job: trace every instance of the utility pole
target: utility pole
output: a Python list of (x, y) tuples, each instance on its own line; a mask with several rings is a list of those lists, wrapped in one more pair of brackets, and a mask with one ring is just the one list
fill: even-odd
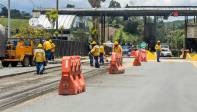
[[(56, 9), (58, 13), (58, 17), (59, 15), (59, 0), (56, 0)], [(57, 17), (56, 25), (56, 29), (58, 32), (58, 19)]]
[(12, 37), (11, 36), (11, 20), (10, 7), (10, 0), (8, 0), (8, 38)]

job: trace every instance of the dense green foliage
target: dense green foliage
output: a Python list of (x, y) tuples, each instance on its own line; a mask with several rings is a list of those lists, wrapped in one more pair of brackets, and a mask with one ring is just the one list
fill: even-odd
[[(11, 9), (10, 14), (11, 12), (11, 18), (18, 19), (27, 19), (31, 17), (32, 16), (28, 13), (24, 11), (22, 11), (15, 9)], [(7, 17), (8, 17), (8, 9), (6, 7), (2, 7), (4, 8), (1, 8), (0, 16)]]
[[(29, 20), (27, 19), (11, 19), (11, 27), (14, 31), (16, 28), (20, 28), (18, 29), (29, 26)], [(8, 22), (8, 19), (6, 18), (0, 18), (0, 24), (4, 25), (2, 26), (7, 26)]]

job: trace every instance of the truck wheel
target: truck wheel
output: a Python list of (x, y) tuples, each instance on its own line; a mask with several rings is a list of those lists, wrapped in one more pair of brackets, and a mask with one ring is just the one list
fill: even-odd
[(30, 61), (29, 57), (25, 56), (23, 60), (22, 65), (24, 67), (28, 67), (30, 63)]
[(11, 62), (11, 66), (14, 67), (16, 67), (18, 64), (18, 62)]
[(5, 61), (3, 61), (2, 64), (3, 67), (9, 67), (9, 62)]

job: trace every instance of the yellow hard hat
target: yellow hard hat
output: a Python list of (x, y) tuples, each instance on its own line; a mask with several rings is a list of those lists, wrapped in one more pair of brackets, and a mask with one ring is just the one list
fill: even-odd
[(116, 41), (115, 40), (114, 45), (118, 45), (120, 44)]
[(42, 44), (37, 44), (39, 45), (36, 47), (41, 48), (43, 47)]
[(91, 44), (92, 45), (96, 45), (97, 44), (94, 40)]

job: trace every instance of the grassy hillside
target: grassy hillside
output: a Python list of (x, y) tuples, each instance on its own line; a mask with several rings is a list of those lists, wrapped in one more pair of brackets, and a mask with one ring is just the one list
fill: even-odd
[[(11, 19), (11, 27), (14, 29), (19, 28), (19, 29), (23, 27), (27, 27), (29, 24), (29, 20), (27, 19)], [(2, 26), (7, 26), (7, 20), (9, 19), (5, 18), (0, 18), (0, 24), (4, 25)]]

